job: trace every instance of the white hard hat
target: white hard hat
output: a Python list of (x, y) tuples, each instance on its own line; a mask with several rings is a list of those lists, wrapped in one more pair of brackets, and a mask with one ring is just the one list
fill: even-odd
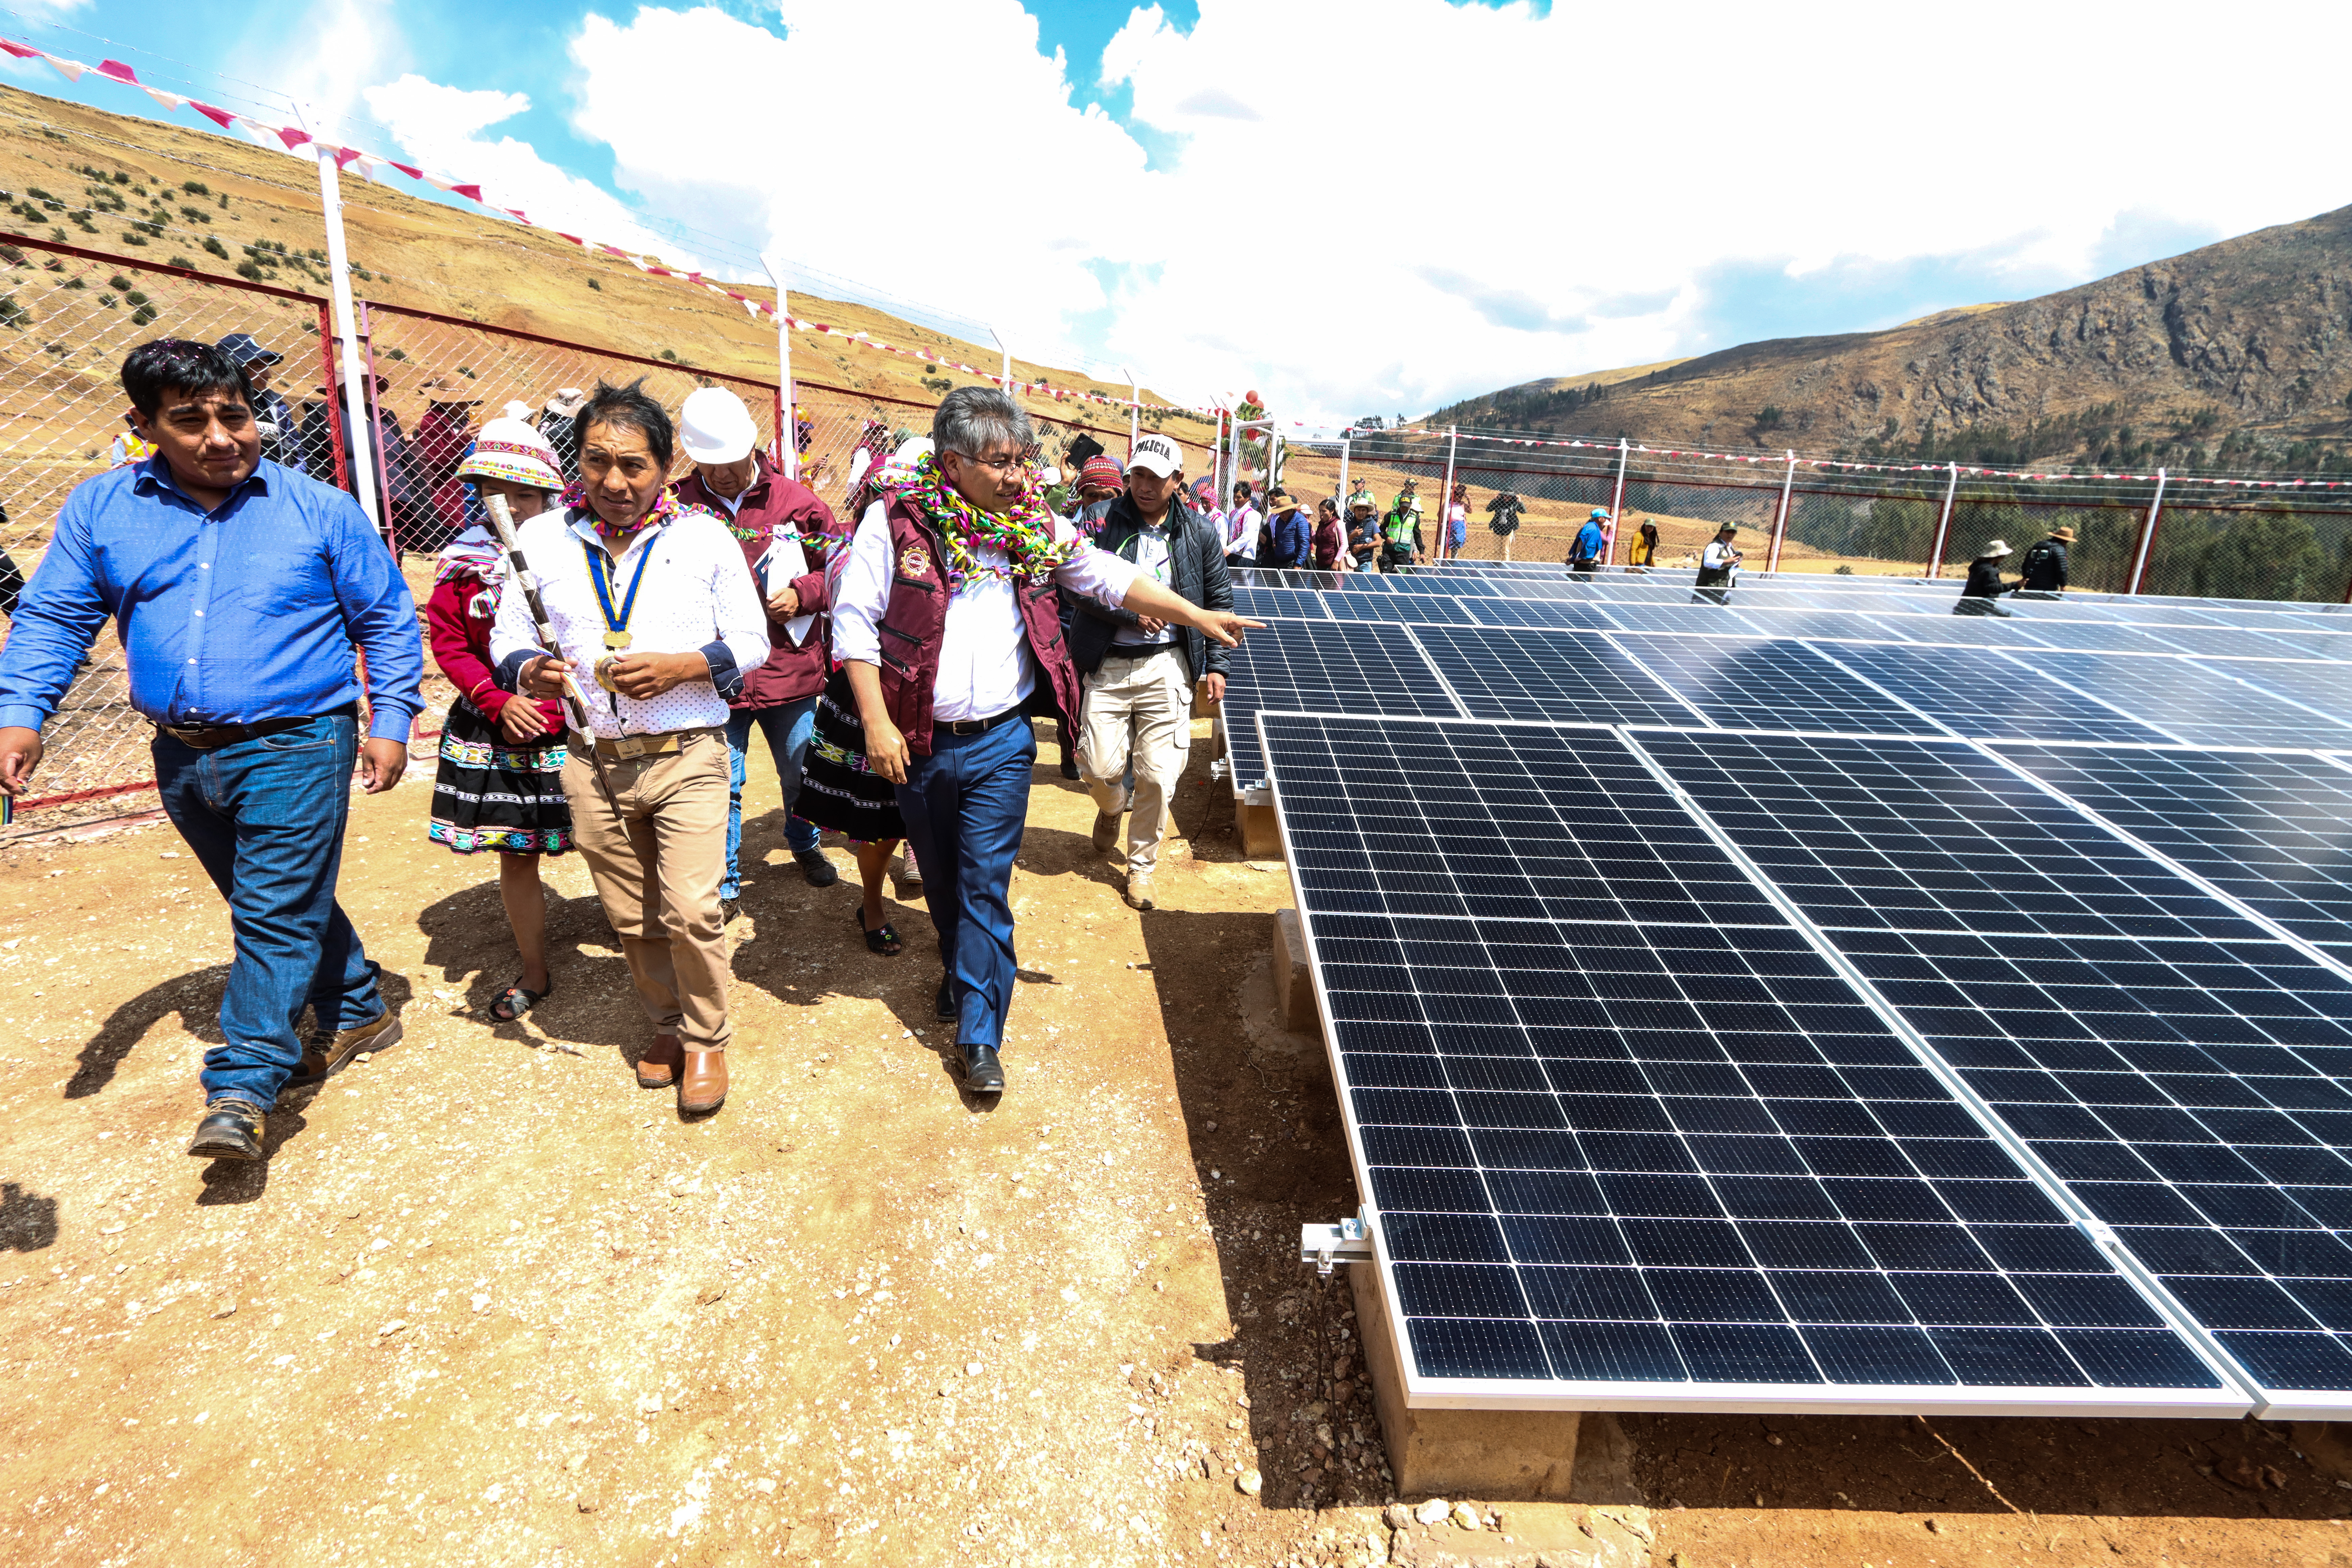
[(719, 465), (738, 462), (751, 454), (758, 440), (758, 429), (747, 406), (733, 392), (721, 387), (702, 387), (688, 395), (681, 406), (678, 426), (679, 440), (688, 456), (698, 464)]

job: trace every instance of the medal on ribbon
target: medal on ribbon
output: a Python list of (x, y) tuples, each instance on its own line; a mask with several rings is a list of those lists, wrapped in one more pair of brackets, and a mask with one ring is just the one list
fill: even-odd
[(611, 563), (603, 552), (583, 541), (582, 547), (606, 629), (602, 639), (609, 653), (596, 661), (593, 670), (598, 685), (608, 691), (618, 693), (609, 668), (633, 644), (633, 637), (628, 627), (635, 604), (651, 552), (650, 543), (644, 547), (617, 613), (614, 609)]

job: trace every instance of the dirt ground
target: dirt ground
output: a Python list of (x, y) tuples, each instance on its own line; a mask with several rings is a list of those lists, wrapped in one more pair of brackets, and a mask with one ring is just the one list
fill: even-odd
[(1297, 1263), (1297, 1226), (1357, 1207), (1320, 1044), (1272, 1023), (1271, 913), (1293, 900), (1281, 865), (1238, 858), (1229, 796), (1197, 742), (1178, 813), (1193, 851), (1162, 870), (1160, 910), (1131, 912), (1087, 837), (1092, 807), (1045, 757), (1013, 889), (1024, 963), (1001, 1103), (969, 1102), (955, 1089), (929, 1008), (938, 972), (920, 901), (895, 910), (907, 954), (870, 957), (848, 926), (851, 889), (809, 889), (785, 855), (772, 776), (752, 785), (730, 1104), (698, 1126), (628, 1076), (647, 1028), (577, 860), (551, 863), (557, 992), (521, 1026), (492, 1026), (477, 1011), (513, 973), (490, 868), (425, 844), (429, 761), (392, 795), (354, 804), (342, 895), (406, 1010), (407, 1041), (278, 1109), (265, 1166), (215, 1169), (184, 1156), (229, 955), (225, 910), (166, 826), (9, 848), (0, 870), (0, 998), (14, 1019), (0, 1192), (0, 1563), (47, 1563), (1016, 1564), (1572, 1563), (1580, 1567), (2055, 1563), (2352, 1563), (2352, 1492), (2296, 1455), (2310, 1436), (2245, 1423), (1588, 1417), (1571, 1503), (1465, 1502), (1478, 1526), (1413, 1523), (1387, 1483), (1346, 1287)]

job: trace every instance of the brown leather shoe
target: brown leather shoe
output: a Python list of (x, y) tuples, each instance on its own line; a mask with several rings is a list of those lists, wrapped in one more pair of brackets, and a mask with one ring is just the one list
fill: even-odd
[(674, 1083), (684, 1055), (680, 1039), (677, 1035), (656, 1035), (652, 1044), (644, 1053), (635, 1067), (636, 1082), (644, 1089), (659, 1089), (670, 1087)]
[(719, 1049), (687, 1051), (678, 1100), (679, 1112), (689, 1116), (707, 1115), (719, 1110), (727, 1097), (729, 1081), (725, 1050)]

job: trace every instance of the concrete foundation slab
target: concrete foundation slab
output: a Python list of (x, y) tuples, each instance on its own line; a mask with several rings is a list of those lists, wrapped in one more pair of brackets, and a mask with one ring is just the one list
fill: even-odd
[(1276, 911), (1273, 970), (1279, 1016), (1285, 1028), (1305, 1035), (1319, 1033), (1318, 1013), (1311, 978), (1303, 928), (1296, 910), (1285, 909)]
[(1405, 1404), (1401, 1342), (1370, 1264), (1348, 1265), (1364, 1351), (1392, 1474), (1401, 1497), (1468, 1497), (1498, 1501), (1568, 1501), (1582, 1419), (1581, 1413), (1411, 1408)]

